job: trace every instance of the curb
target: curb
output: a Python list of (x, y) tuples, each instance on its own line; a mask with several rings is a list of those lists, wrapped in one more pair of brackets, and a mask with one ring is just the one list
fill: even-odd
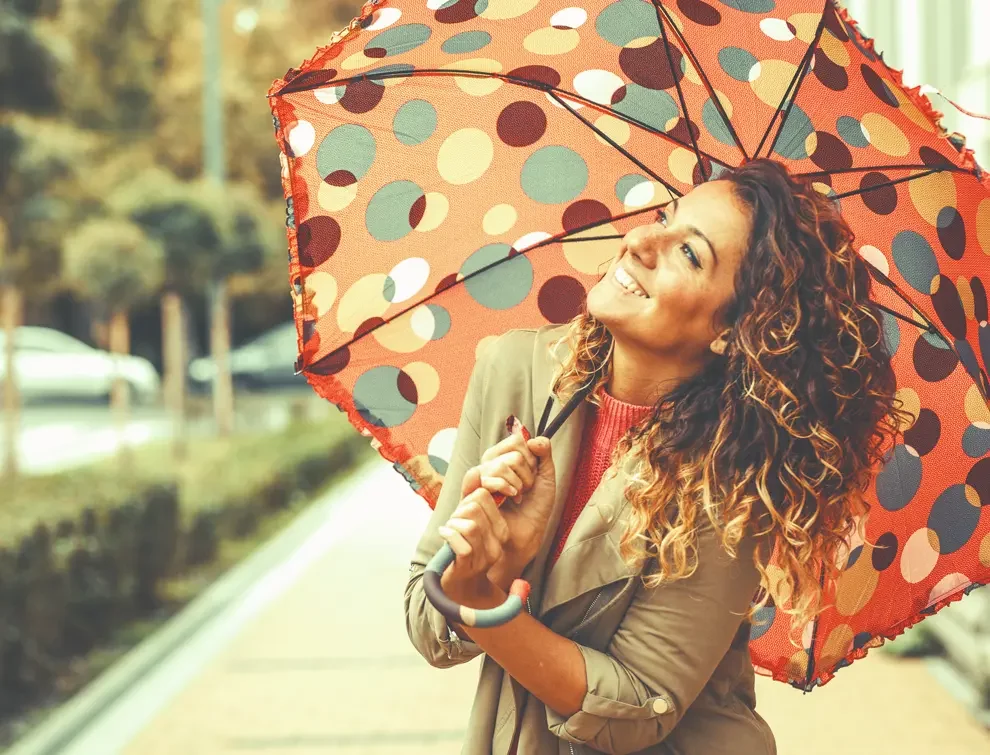
[(232, 606), (259, 578), (285, 559), (309, 538), (341, 500), (343, 491), (358, 484), (378, 466), (377, 459), (369, 458), (336, 479), (332, 486), (302, 512), (281, 532), (233, 567), (156, 631), (128, 652), (78, 693), (56, 709), (40, 724), (6, 750), (7, 755), (55, 755), (70, 744), (144, 677), (224, 611)]

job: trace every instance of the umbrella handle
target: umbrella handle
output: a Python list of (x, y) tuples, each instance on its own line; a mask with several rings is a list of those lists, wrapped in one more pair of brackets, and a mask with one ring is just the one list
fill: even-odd
[(489, 609), (475, 609), (460, 605), (448, 597), (441, 588), (441, 579), (443, 572), (454, 562), (456, 555), (446, 541), (426, 567), (423, 579), (426, 596), (447, 620), (469, 627), (489, 628), (499, 626), (508, 622), (520, 613), (531, 589), (529, 583), (522, 579), (515, 579), (511, 585), (508, 598), (500, 606)]

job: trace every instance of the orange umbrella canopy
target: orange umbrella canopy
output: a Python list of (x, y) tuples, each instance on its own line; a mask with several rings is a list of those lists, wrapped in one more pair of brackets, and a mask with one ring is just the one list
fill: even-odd
[(883, 308), (885, 339), (898, 374), (899, 394), (916, 419), (887, 457), (869, 492), (868, 542), (850, 541), (839, 580), (826, 586), (828, 610), (804, 628), (800, 648), (788, 641), (789, 616), (771, 604), (752, 624), (751, 653), (756, 670), (806, 690), (827, 682), (837, 670), (990, 578), (990, 337), (987, 284), (990, 279), (990, 181), (958, 138), (948, 138), (929, 102), (883, 62), (871, 42), (833, 0), (564, 0), (556, 5), (529, 0), (384, 0), (367, 4), (348, 28), (273, 86), (270, 94), (287, 203), (290, 279), (299, 334), (300, 368), (318, 393), (335, 403), (431, 506), (435, 505), (451, 452), (467, 383), (479, 346), (508, 329), (565, 322), (575, 316), (629, 229), (649, 220), (658, 207), (729, 168), (762, 156), (781, 160), (838, 203), (875, 278), (873, 299)]

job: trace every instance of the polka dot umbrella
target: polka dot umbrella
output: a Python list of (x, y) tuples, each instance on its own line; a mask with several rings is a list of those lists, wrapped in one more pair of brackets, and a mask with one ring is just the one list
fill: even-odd
[(840, 205), (875, 279), (873, 297), (883, 310), (885, 338), (898, 372), (899, 394), (915, 418), (875, 476), (866, 542), (850, 541), (839, 578), (825, 585), (829, 609), (804, 629), (801, 648), (788, 642), (789, 618), (780, 606), (763, 609), (752, 625), (751, 652), (757, 670), (806, 690), (826, 682), (842, 667), (990, 578), (990, 335), (987, 286), (990, 275), (990, 181), (957, 136), (947, 136), (928, 100), (888, 67), (845, 11), (828, 0), (429, 0), (371, 0), (349, 27), (273, 86), (270, 94), (287, 201), (290, 279), (299, 331), (300, 368), (318, 393), (332, 401), (433, 507), (447, 467), (467, 383), (478, 347), (508, 329), (564, 322), (575, 316), (627, 230), (691, 187), (747, 160), (768, 156), (784, 161)]

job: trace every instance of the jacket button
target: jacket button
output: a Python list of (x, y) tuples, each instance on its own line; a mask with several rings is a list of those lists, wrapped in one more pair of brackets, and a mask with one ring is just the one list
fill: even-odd
[(661, 698), (657, 698), (653, 703), (653, 709), (655, 714), (660, 715), (666, 714), (670, 709), (670, 705), (665, 699)]

